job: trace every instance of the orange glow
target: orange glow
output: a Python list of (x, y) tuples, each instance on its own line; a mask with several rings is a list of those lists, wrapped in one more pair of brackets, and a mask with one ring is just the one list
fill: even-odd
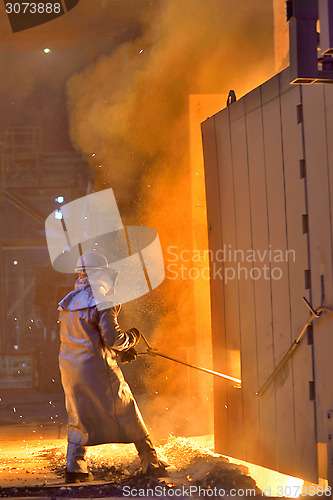
[(275, 55), (275, 62), (276, 72), (280, 71), (289, 65), (289, 26), (286, 20), (286, 11), (285, 0), (274, 0), (273, 4), (274, 6), (274, 33)]
[[(211, 323), (210, 310), (211, 312), (210, 295), (209, 266), (208, 253), (209, 246), (208, 237), (204, 163), (201, 136), (201, 123), (208, 117), (219, 111), (224, 101), (224, 96), (212, 94), (189, 95), (190, 153), (190, 157), (192, 230), (192, 237), (193, 259), (196, 250), (201, 257), (190, 263), (197, 271), (198, 278), (192, 280), (194, 303), (195, 338), (197, 349), (197, 364), (212, 369), (212, 364)], [(200, 393), (208, 395), (213, 386), (213, 377), (205, 377), (198, 373), (193, 373), (192, 376), (197, 378), (197, 383), (201, 389)]]
[(279, 497), (283, 496), (289, 498), (295, 498), (307, 496), (305, 493), (309, 496), (313, 496), (315, 492), (320, 496), (322, 496), (328, 486), (328, 481), (320, 478), (318, 484), (306, 482), (302, 479), (280, 473), (276, 471), (252, 464), (230, 457), (226, 457), (233, 463), (246, 466), (249, 470), (249, 474), (256, 482), (258, 487), (263, 491), (263, 495), (271, 497)]
[(262, 490), (264, 495), (269, 496), (278, 497), (282, 496), (292, 498), (298, 498), (301, 493), (301, 489), (305, 482), (302, 479), (288, 476), (266, 468), (252, 464), (230, 457), (226, 457), (233, 463), (246, 466), (249, 470), (249, 474), (256, 482), (258, 487)]
[[(200, 253), (208, 249), (204, 174), (201, 139), (200, 122), (225, 107), (229, 89), (234, 88), (238, 98), (272, 75), (272, 32), (266, 27), (271, 21), (271, 7), (257, 0), (258, 14), (254, 5), (245, 2), (230, 16), (230, 7), (214, 0), (164, 1), (146, 25), (146, 29), (139, 38), (119, 45), (113, 53), (97, 60), (93, 67), (88, 67), (70, 79), (67, 86), (71, 138), (76, 148), (85, 151), (96, 177), (96, 190), (112, 187), (125, 224), (152, 226), (158, 231), (165, 259), (166, 279), (159, 287), (142, 300), (142, 328), (151, 342), (161, 352), (190, 363), (210, 368), (212, 363), (210, 313), (209, 266), (208, 260), (180, 262), (180, 252), (187, 259), (196, 251)], [(145, 372), (144, 383), (149, 397), (147, 412), (151, 429), (165, 436), (168, 432), (192, 434), (212, 431), (213, 395), (213, 377), (159, 358)], [(126, 304), (126, 316), (138, 322), (138, 305)], [(178, 264), (183, 264), (188, 275), (182, 278)], [(173, 257), (176, 261), (177, 273), (172, 272)], [(176, 256), (169, 254), (170, 247)]]
[[(328, 485), (327, 481), (323, 479), (319, 479), (319, 484), (314, 484), (295, 477), (282, 474), (276, 471), (259, 466), (224, 455), (231, 463), (246, 467), (250, 476), (254, 479), (257, 485), (262, 490), (263, 496), (273, 497), (304, 498), (306, 492), (310, 495), (314, 496), (314, 492), (318, 492), (319, 496), (323, 496), (320, 492), (324, 492)], [(198, 436), (189, 438), (189, 441), (204, 450), (212, 450), (214, 447), (214, 436)], [(211, 453), (211, 457), (217, 457), (222, 455)]]

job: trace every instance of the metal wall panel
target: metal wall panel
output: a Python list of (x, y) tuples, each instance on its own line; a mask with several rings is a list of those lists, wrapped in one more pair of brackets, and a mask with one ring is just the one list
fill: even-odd
[[(292, 340), (295, 340), (308, 319), (309, 313), (302, 300), (304, 296), (309, 299), (309, 292), (305, 288), (304, 270), (308, 268), (307, 233), (303, 234), (302, 217), (306, 212), (305, 193), (305, 181), (301, 176), (300, 168), (303, 157), (303, 143), (302, 128), (297, 119), (297, 106), (301, 99), (299, 86), (290, 87), (288, 73), (283, 73), (280, 78), (281, 125), (282, 130), (285, 179), (285, 188), (287, 223), (288, 247), (295, 251), (296, 262), (289, 261), (290, 312)], [(314, 445), (314, 406), (309, 397), (308, 382), (312, 377), (312, 351), (305, 338), (297, 352), (290, 362), (293, 368), (293, 381), (294, 389), (293, 393), (295, 422), (295, 459), (294, 474), (298, 477), (312, 477), (316, 471), (316, 449)], [(300, 462), (297, 457), (307, 457)], [(312, 437), (305, 440), (304, 436)]]
[[(255, 386), (251, 388), (251, 401), (254, 406), (259, 404), (259, 429), (255, 428), (257, 433), (255, 437), (259, 445), (252, 461), (267, 464), (268, 469), (276, 467), (276, 425), (275, 396), (272, 391), (266, 393), (266, 398), (258, 398), (256, 394), (258, 388), (270, 374), (273, 364), (272, 335), (272, 316), (271, 299), (271, 288), (270, 281), (261, 277), (252, 281), (255, 303), (254, 307), (256, 327), (257, 375)], [(261, 105), (262, 99), (260, 88), (258, 93), (252, 93), (245, 98), (245, 105), (247, 110), (246, 121), (250, 194), (251, 206), (252, 248), (257, 251), (263, 256), (269, 247), (268, 209), (267, 204), (267, 184), (265, 158), (264, 144), (263, 121)], [(262, 264), (255, 262), (252, 266), (261, 268)], [(253, 111), (251, 104), (257, 105)], [(267, 266), (267, 259), (263, 260)]]
[[(263, 105), (263, 122), (265, 142), (265, 156), (267, 183), (267, 192), (269, 227), (269, 241), (273, 252), (280, 251), (282, 256), (286, 255), (287, 245), (284, 181), (284, 168), (281, 129), (279, 96)], [(286, 460), (290, 469), (294, 461), (294, 414), (292, 384), (292, 372), (289, 364), (261, 398), (265, 398), (268, 391), (274, 391), (276, 403), (276, 465), (275, 469), (282, 470), (282, 464)], [(282, 261), (277, 263), (274, 261), (270, 263), (271, 271), (274, 277), (271, 281), (272, 325), (273, 334), (272, 343), (274, 366), (279, 361), (291, 344), (290, 317), (290, 307), (288, 265), (283, 256)], [(288, 413), (284, 410), (288, 406)], [(282, 272), (280, 279), (274, 279), (279, 277)]]
[[(333, 410), (332, 394), (332, 390), (327, 390), (330, 386), (330, 381), (332, 377), (330, 368), (331, 364), (332, 342), (332, 327), (326, 329), (323, 338), (315, 338), (315, 346), (316, 368), (319, 362), (318, 370), (324, 367), (325, 373), (317, 373), (324, 381), (323, 386), (327, 388), (324, 392), (321, 387), (317, 388), (317, 410), (324, 412), (323, 426), (318, 433), (318, 441), (322, 438), (324, 443), (328, 443), (328, 476), (333, 484), (333, 446), (332, 439), (327, 438), (332, 432), (332, 419), (328, 419), (328, 415), (332, 416), (332, 412), (328, 413), (328, 410)], [(330, 235), (331, 247), (333, 250), (333, 171), (332, 173), (333, 160), (333, 90), (331, 86), (324, 86), (324, 105), (326, 121), (326, 138), (327, 160), (327, 174), (329, 190), (330, 214)], [(329, 285), (325, 276), (325, 303), (332, 306), (333, 305), (332, 288), (328, 289)], [(322, 348), (318, 352), (317, 344), (320, 339)], [(322, 409), (318, 401), (325, 403)], [(315, 334), (320, 336), (321, 332), (316, 331)], [(331, 253), (331, 264), (333, 259), (333, 253)], [(329, 322), (332, 325), (332, 315)], [(323, 359), (323, 363), (321, 368), (321, 359)]]
[[(232, 166), (232, 153), (230, 139), (230, 118), (228, 113), (219, 113), (216, 117), (217, 166), (219, 173), (220, 206), (222, 221), (222, 243), (227, 249), (236, 247), (235, 205), (234, 194), (234, 180)], [(236, 369), (234, 356), (240, 356), (240, 329), (238, 284), (236, 280), (229, 280), (223, 280), (224, 298), (225, 330), (226, 354), (227, 362), (226, 369), (228, 374), (238, 377), (239, 374)], [(227, 383), (227, 403), (224, 409), (228, 417), (228, 421), (225, 454), (230, 455), (234, 453), (244, 458), (243, 413), (242, 392), (231, 383)], [(228, 272), (231, 262), (223, 262), (224, 273)], [(222, 450), (222, 443), (216, 439), (216, 447)], [(214, 422), (219, 426), (219, 414)], [(222, 157), (224, 168), (219, 168)], [(215, 351), (213, 343), (214, 356), (216, 360)], [(222, 245), (219, 249), (225, 249)]]
[[(314, 307), (320, 307), (322, 300), (322, 293), (321, 276), (323, 276), (325, 293), (325, 305), (333, 305), (332, 269), (331, 204), (331, 198), (328, 156), (328, 147), (331, 147), (332, 138), (327, 135), (327, 119), (331, 120), (330, 113), (326, 113), (325, 93), (328, 101), (333, 91), (325, 87), (321, 86), (317, 88), (307, 87), (302, 88), (303, 102), (305, 155), (307, 168), (307, 181), (310, 243), (311, 286), (311, 300)], [(333, 350), (332, 321), (332, 315), (324, 313), (322, 317), (315, 322), (313, 335), (314, 339), (314, 373), (316, 384), (316, 396), (317, 436), (318, 442), (327, 442), (328, 437), (327, 426), (327, 412), (333, 408), (332, 379), (332, 354)]]
[[(257, 385), (257, 359), (256, 340), (255, 307), (253, 281), (248, 277), (254, 264), (243, 258), (242, 253), (232, 262), (236, 269), (236, 279), (238, 286), (241, 352), (241, 375), (243, 382), (243, 396), (242, 400), (243, 408), (244, 448), (244, 458), (249, 461), (254, 461), (258, 450), (259, 430), (259, 407), (256, 395)], [(252, 248), (251, 215), (249, 184), (249, 170), (247, 144), (248, 141), (244, 107), (245, 101), (241, 100), (238, 104), (239, 108), (235, 114), (230, 106), (230, 122), (234, 191), (236, 240), (233, 249), (244, 253)], [(241, 118), (239, 112), (242, 105)]]
[[(215, 128), (215, 118), (205, 122), (202, 128), (202, 133), (205, 138), (204, 142), (204, 153), (205, 157), (211, 166), (210, 173), (206, 180), (206, 189), (210, 194), (207, 200), (207, 210), (215, 214), (208, 226), (209, 241), (210, 249), (214, 256), (222, 246), (222, 226), (220, 212), (220, 185), (219, 178), (221, 174), (217, 167), (217, 150)], [(211, 303), (212, 321), (212, 331), (214, 331), (213, 354), (213, 361), (214, 369), (223, 373), (227, 373), (226, 347), (225, 340), (224, 298), (223, 281), (218, 279), (211, 275), (211, 293), (216, 299)], [(214, 386), (215, 432), (215, 439), (225, 450), (227, 447), (227, 432), (228, 426), (226, 406), (227, 407), (227, 382), (221, 379), (214, 377)], [(212, 269), (219, 264), (213, 258), (211, 262)], [(225, 156), (228, 157), (226, 151)]]
[[(208, 222), (216, 229), (220, 223), (220, 240), (210, 238), (217, 252), (217, 244), (245, 251), (253, 249), (257, 256), (270, 248), (273, 258), (261, 262), (268, 265), (269, 273), (275, 272), (270, 279), (246, 279), (242, 276), (223, 284), (223, 294), (216, 296), (216, 284), (212, 285), (212, 315), (216, 325), (224, 323), (225, 349), (221, 364), (215, 355), (215, 366), (220, 369), (223, 364), (231, 374), (230, 352), (239, 349), (241, 356), (241, 374), (243, 382), (241, 391), (227, 385), (227, 421), (216, 411), (215, 418), (217, 451), (312, 481), (318, 480), (317, 457), (317, 431), (321, 442), (327, 441), (327, 429), (325, 425), (325, 411), (333, 408), (329, 387), (331, 378), (327, 346), (333, 347), (329, 319), (320, 318), (315, 325), (315, 352), (305, 336), (294, 354), (261, 397), (256, 394), (300, 333), (310, 315), (301, 297), (305, 297), (319, 307), (321, 298), (321, 274), (325, 274), (326, 304), (332, 303), (332, 220), (330, 215), (333, 202), (333, 175), (329, 176), (328, 158), (333, 159), (333, 146), (327, 138), (333, 133), (333, 118), (325, 115), (325, 108), (333, 110), (333, 93), (319, 88), (303, 89), (289, 85), (289, 75), (288, 69), (202, 124), (208, 200), (218, 192), (218, 210), (214, 209), (212, 201), (208, 202)], [(318, 430), (315, 424), (315, 403), (309, 398), (309, 381), (313, 380), (313, 362), (315, 362)], [(211, 142), (210, 133), (215, 135), (216, 157), (206, 154), (206, 143)], [(248, 273), (259, 263), (246, 261), (241, 263)], [(313, 284), (305, 282), (305, 271), (311, 267)], [(307, 178), (300, 174), (306, 160)], [(280, 251), (280, 259), (274, 259), (275, 251)], [(213, 328), (213, 343), (218, 344)], [(303, 111), (300, 106), (302, 97), (303, 91)], [(306, 228), (310, 220), (310, 233)], [(315, 166), (321, 160), (321, 168)]]

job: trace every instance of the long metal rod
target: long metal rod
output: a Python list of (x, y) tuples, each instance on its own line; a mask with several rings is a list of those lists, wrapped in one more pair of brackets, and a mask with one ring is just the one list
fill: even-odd
[(189, 367), (196, 369), (205, 373), (213, 375), (236, 383), (240, 385), (242, 384), (242, 380), (228, 375), (194, 365), (174, 358), (164, 354), (160, 353), (149, 344), (147, 340), (143, 334), (140, 335), (148, 347), (147, 352), (137, 353), (141, 355), (146, 354), (152, 356), (158, 356), (172, 361), (183, 365)]
[(302, 298), (311, 311), (313, 311), (305, 325), (297, 338), (286, 353), (268, 378), (256, 394), (261, 397), (285, 365), (299, 345), (308, 327), (313, 321), (314, 319), (318, 319), (323, 311), (329, 312), (333, 312), (333, 309), (326, 307), (320, 307), (316, 310), (313, 309), (305, 298)]
[(189, 363), (182, 361), (178, 360), (167, 355), (165, 355), (155, 351), (151, 351), (147, 350), (148, 351), (141, 353), (137, 353), (140, 354), (147, 354), (153, 356), (158, 356), (175, 362), (198, 370), (224, 379), (232, 381), (240, 385), (241, 385), (242, 381), (240, 379), (233, 377), (211, 370), (193, 365)]

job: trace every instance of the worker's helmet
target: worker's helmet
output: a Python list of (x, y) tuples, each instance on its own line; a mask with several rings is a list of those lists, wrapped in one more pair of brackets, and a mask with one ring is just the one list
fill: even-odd
[(100, 270), (109, 268), (108, 262), (105, 256), (100, 253), (96, 251), (87, 251), (79, 257), (76, 265), (75, 272), (80, 273), (86, 272), (86, 270), (94, 270), (92, 269)]

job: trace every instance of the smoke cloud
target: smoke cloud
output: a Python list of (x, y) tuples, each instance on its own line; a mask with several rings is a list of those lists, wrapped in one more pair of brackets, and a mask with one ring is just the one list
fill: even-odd
[[(183, 249), (194, 249), (193, 226), (200, 225), (206, 232), (204, 216), (195, 215), (192, 196), (189, 145), (189, 95), (194, 94), (221, 94), (221, 110), (224, 106), (230, 89), (235, 89), (238, 98), (273, 75), (274, 69), (273, 38), (273, 7), (270, 2), (237, 0), (232, 2), (217, 0), (163, 0), (144, 10), (141, 25), (146, 28), (133, 40), (120, 44), (111, 55), (99, 58), (96, 62), (71, 77), (68, 83), (68, 104), (71, 138), (75, 147), (85, 153), (96, 178), (96, 189), (113, 187), (124, 224), (153, 226), (158, 232), (165, 252), (170, 245)], [(193, 283), (188, 280), (170, 280), (167, 275), (165, 282), (148, 296), (126, 308), (126, 319), (144, 330), (152, 343), (162, 352), (196, 363), (206, 360), (210, 349), (211, 335), (209, 321), (209, 294), (199, 310), (194, 311)], [(138, 362), (142, 372), (137, 376), (148, 389), (150, 400), (148, 410), (156, 419), (155, 425), (167, 422), (166, 429), (175, 428), (175, 432), (200, 431), (211, 422), (212, 395), (198, 390), (198, 377), (204, 376), (168, 361), (155, 359)], [(207, 317), (206, 328), (197, 331), (196, 314)], [(191, 426), (187, 418), (190, 412), (194, 418)], [(170, 418), (170, 407), (177, 409)], [(185, 402), (180, 409), (180, 401)]]
[[(141, 19), (141, 10), (149, 4), (148, 0), (107, 0), (80, 0), (79, 4), (70, 12), (44, 25), (13, 34), (4, 9), (0, 11), (0, 90), (1, 103), (0, 124), (0, 138), (9, 126), (37, 126), (42, 128), (45, 151), (72, 149), (69, 142), (65, 90), (65, 84), (69, 77), (87, 66), (87, 62), (98, 58), (103, 52), (110, 53), (117, 45), (142, 35), (145, 29), (145, 23), (149, 22), (152, 9), (148, 9), (144, 20)], [(43, 52), (44, 48), (50, 48), (48, 55)]]

